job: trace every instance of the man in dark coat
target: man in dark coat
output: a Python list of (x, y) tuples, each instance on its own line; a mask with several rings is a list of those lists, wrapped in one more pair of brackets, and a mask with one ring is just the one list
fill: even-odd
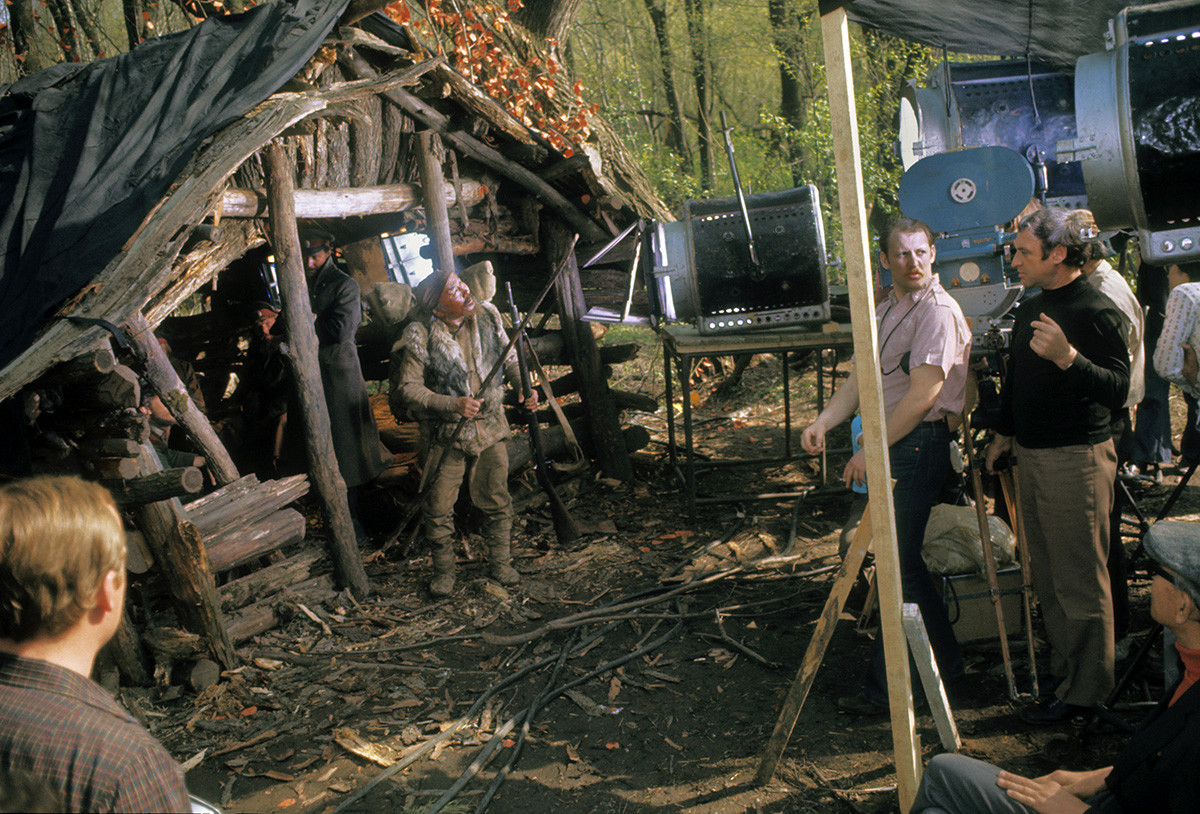
[(340, 471), (348, 490), (351, 513), (358, 536), (363, 536), (357, 513), (357, 488), (377, 477), (385, 467), (383, 451), (367, 394), (355, 343), (355, 335), (361, 321), (360, 287), (356, 281), (336, 266), (333, 260), (332, 235), (311, 229), (301, 235), (302, 251), (319, 347), (318, 360), (331, 426), (333, 444)]

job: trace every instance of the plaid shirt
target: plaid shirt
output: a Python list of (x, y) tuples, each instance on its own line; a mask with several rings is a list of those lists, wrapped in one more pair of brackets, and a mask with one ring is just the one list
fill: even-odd
[(161, 745), (99, 686), (70, 670), (47, 662), (0, 653), (0, 770), (21, 769), (47, 780), (63, 794), (64, 811), (82, 812), (191, 811), (182, 770)]

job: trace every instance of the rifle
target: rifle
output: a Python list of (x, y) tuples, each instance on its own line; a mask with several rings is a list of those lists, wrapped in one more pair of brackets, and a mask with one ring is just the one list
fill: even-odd
[[(514, 326), (514, 334), (502, 350), (499, 358), (484, 378), (473, 398), (478, 398), (486, 391), (492, 380), (501, 370), (505, 358), (515, 345), (517, 336), (521, 335), (533, 313), (541, 304), (568, 266), (579, 238), (576, 233), (564, 257), (536, 299), (533, 305), (518, 325)], [(397, 542), (409, 524), (420, 511), (424, 500), (428, 496), (447, 455), (441, 454), (432, 470), (427, 470), (422, 479), (422, 486), (415, 503), (384, 541), (381, 550), (386, 550)], [(446, 450), (452, 447), (464, 428), (468, 419), (462, 416), (458, 421), (450, 438), (444, 445)], [(406, 557), (419, 528), (419, 524), (406, 540), (400, 555)]]
[[(568, 509), (557, 492), (549, 473), (540, 437), (539, 422), (535, 410), (523, 408), (527, 417), (530, 444), (534, 462), (534, 468), (537, 481), (549, 499), (555, 533), (559, 543), (569, 543), (579, 538), (580, 532)], [(521, 402), (529, 398), (533, 391), (526, 353), (528, 338), (523, 328), (519, 327), (521, 323), (510, 284), (506, 282), (506, 287), (512, 323), (516, 327), (515, 346), (521, 378)]]

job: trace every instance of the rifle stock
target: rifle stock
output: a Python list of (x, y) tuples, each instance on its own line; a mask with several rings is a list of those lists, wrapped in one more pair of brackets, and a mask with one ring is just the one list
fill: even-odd
[(525, 411), (536, 478), (539, 484), (548, 497), (556, 536), (559, 543), (571, 542), (580, 536), (579, 530), (569, 511), (558, 494), (548, 471), (540, 436), (540, 429), (536, 411), (526, 409), (523, 403), (533, 392), (526, 351), (527, 337), (521, 325), (510, 284), (506, 283), (507, 293), (511, 317), (518, 334), (515, 338), (515, 346), (520, 374), (522, 406), (518, 408)]

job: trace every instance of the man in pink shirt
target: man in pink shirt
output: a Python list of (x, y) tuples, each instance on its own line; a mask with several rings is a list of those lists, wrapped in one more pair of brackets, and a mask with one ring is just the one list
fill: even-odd
[[(900, 219), (882, 233), (880, 263), (892, 273), (893, 289), (877, 310), (879, 349), (888, 444), (894, 488), (895, 515), (904, 601), (918, 604), (943, 678), (955, 678), (963, 672), (962, 658), (947, 613), (921, 555), (926, 523), (950, 471), (948, 419), (962, 414), (971, 334), (958, 304), (942, 287), (932, 268), (936, 253), (930, 228), (917, 220)], [(812, 455), (824, 451), (826, 433), (851, 417), (859, 406), (858, 380), (852, 373), (818, 417), (801, 435), (802, 447)], [(873, 653), (867, 682), (861, 694), (838, 699), (838, 708), (856, 715), (886, 712), (888, 690), (881, 641)], [(847, 485), (866, 482), (866, 449), (853, 454), (842, 477)]]

